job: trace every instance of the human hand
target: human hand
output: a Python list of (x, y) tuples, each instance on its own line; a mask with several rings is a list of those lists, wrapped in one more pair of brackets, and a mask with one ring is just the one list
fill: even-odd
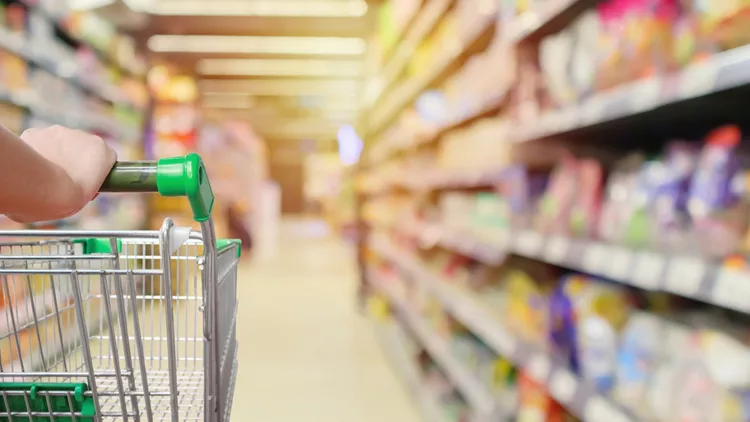
[(116, 161), (116, 152), (108, 146), (101, 137), (56, 125), (48, 128), (26, 130), (21, 136), (22, 140), (50, 163), (55, 170), (56, 178), (49, 180), (51, 196), (46, 202), (47, 206), (40, 207), (32, 212), (21, 215), (8, 215), (14, 220), (20, 222), (55, 220), (68, 217), (78, 212), (96, 197), (100, 188)]

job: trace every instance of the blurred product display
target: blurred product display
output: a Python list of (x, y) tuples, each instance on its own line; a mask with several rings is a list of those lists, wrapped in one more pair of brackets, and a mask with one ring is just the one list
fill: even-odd
[(747, 262), (750, 233), (750, 162), (746, 143), (750, 119), (744, 112), (750, 80), (750, 2), (540, 0), (536, 1), (424, 0), (409, 18), (393, 12), (381, 20), (365, 95), (365, 148), (355, 187), (362, 203), (357, 218), (368, 228), (358, 240), (372, 313), (378, 316), (380, 331), (406, 339), (392, 358), (429, 421), (497, 421), (738, 422), (750, 419), (748, 399), (750, 372), (750, 273)]
[[(137, 52), (134, 39), (119, 33), (113, 25), (91, 13), (70, 11), (65, 1), (49, 0), (27, 1), (9, 0), (0, 2), (0, 97), (2, 116), (0, 124), (19, 134), (26, 128), (58, 124), (91, 132), (104, 137), (117, 151), (121, 160), (137, 160), (143, 158), (143, 127), (148, 111), (149, 95), (145, 82), (146, 61), (144, 56)], [(36, 224), (37, 227), (76, 227), (90, 229), (113, 227), (125, 229), (144, 228), (146, 217), (144, 198), (139, 196), (101, 195), (78, 215), (68, 220)], [(0, 226), (10, 229), (22, 227), (7, 219), (0, 217)]]

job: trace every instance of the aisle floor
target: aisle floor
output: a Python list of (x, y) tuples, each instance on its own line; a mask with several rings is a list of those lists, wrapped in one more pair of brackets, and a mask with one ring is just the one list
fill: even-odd
[(232, 415), (233, 421), (276, 422), (416, 422), (420, 420), (406, 389), (386, 361), (370, 325), (356, 307), (357, 274), (354, 251), (342, 241), (324, 234), (320, 223), (288, 220), (282, 223), (277, 254), (251, 262), (244, 262), (240, 268), (238, 333), (240, 364)]

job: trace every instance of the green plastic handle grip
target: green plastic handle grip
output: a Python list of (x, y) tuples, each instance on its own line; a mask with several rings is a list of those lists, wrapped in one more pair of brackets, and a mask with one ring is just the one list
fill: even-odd
[(182, 157), (163, 158), (157, 161), (147, 161), (117, 162), (100, 188), (100, 192), (154, 192), (164, 196), (186, 196), (192, 208), (194, 219), (199, 222), (207, 221), (210, 217), (214, 201), (214, 196), (202, 160), (197, 154), (192, 153)]

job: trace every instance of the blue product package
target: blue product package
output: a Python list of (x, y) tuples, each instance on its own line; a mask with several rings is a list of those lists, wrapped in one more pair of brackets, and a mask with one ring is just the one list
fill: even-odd
[(562, 357), (567, 365), (574, 373), (578, 374), (580, 369), (578, 357), (575, 316), (573, 304), (566, 291), (565, 281), (562, 282), (549, 297), (549, 315), (550, 319), (549, 328), (549, 340), (553, 348), (558, 355)]

